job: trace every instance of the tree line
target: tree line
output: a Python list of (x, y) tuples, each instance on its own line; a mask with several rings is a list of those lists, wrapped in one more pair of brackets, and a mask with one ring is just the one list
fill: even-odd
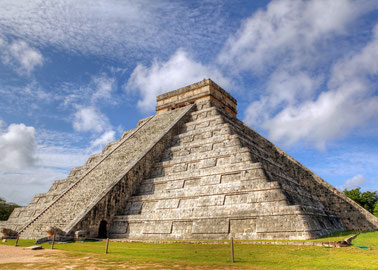
[(360, 205), (373, 214), (378, 217), (378, 195), (377, 191), (372, 192), (368, 191), (362, 192), (361, 191), (359, 186), (358, 188), (349, 190), (345, 189), (344, 189), (343, 193), (348, 197), (353, 200)]
[(15, 208), (20, 207), (20, 206), (14, 203), (7, 203), (6, 200), (0, 197), (0, 221), (3, 221), (8, 219), (8, 218)]

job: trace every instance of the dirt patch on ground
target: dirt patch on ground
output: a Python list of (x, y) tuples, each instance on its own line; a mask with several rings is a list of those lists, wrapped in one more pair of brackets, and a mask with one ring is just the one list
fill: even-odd
[(1, 264), (12, 263), (22, 263), (39, 262), (51, 260), (52, 259), (41, 255), (53, 254), (57, 252), (53, 250), (28, 250), (22, 247), (17, 247), (4, 245), (0, 245), (0, 267), (1, 269)]
[(47, 249), (39, 250), (28, 250), (23, 247), (17, 247), (4, 245), (0, 245), (0, 269), (52, 269), (56, 270), (65, 269), (86, 269), (90, 270), (101, 269), (109, 269), (148, 270), (152, 269), (167, 270), (173, 269), (177, 270), (181, 269), (190, 270), (199, 269), (203, 270), (224, 269), (241, 269), (241, 268), (202, 266), (198, 267), (176, 264), (168, 265), (164, 263), (144, 262), (123, 259), (122, 256), (111, 255), (106, 257), (102, 254), (98, 254), (81, 252), (71, 252)]

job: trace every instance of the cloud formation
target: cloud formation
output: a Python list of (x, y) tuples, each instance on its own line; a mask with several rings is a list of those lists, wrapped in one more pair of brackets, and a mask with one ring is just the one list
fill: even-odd
[(336, 0), (331, 2), (327, 1), (276, 1), (270, 2), (266, 8), (258, 11), (245, 21), (235, 35), (230, 37), (218, 57), (218, 63), (237, 74), (245, 72), (264, 80), (262, 86), (266, 91), (260, 91), (260, 97), (249, 105), (245, 113), (245, 121), (250, 125), (267, 130), (271, 139), (289, 145), (302, 141), (311, 144), (320, 149), (324, 149), (327, 142), (345, 136), (354, 128), (362, 126), (378, 115), (378, 98), (374, 91), (374, 78), (377, 74), (377, 29), (373, 30), (373, 38), (358, 53), (349, 46), (337, 47), (337, 43), (349, 34), (348, 27), (372, 8), (376, 8), (377, 4), (371, 1)]
[(255, 72), (266, 72), (270, 67), (274, 67), (279, 62), (288, 67), (294, 68), (302, 65), (303, 62), (318, 60), (316, 55), (319, 46), (323, 46), (320, 42), (334, 37), (335, 34), (342, 34), (346, 32), (348, 24), (352, 22), (359, 16), (368, 10), (372, 5), (373, 1), (334, 0), (330, 2), (326, 0), (305, 1), (301, 0), (297, 1), (287, 1), (277, 0), (269, 3), (265, 9), (260, 9), (244, 22), (238, 31), (229, 38), (218, 58), (220, 64), (228, 66), (235, 71), (248, 70)]
[(83, 132), (93, 131), (98, 133), (103, 131), (109, 128), (110, 124), (107, 117), (97, 110), (96, 108), (92, 107), (82, 107), (84, 108), (79, 108), (74, 115), (73, 126), (76, 131)]
[[(62, 132), (54, 132), (43, 130), (38, 130), (35, 134), (34, 140), (23, 143), (23, 148), (29, 148), (33, 145), (34, 150), (32, 156), (35, 160), (31, 163), (29, 159), (25, 162), (18, 162), (19, 166), (3, 166), (4, 164), (0, 162), (0, 186), (1, 196), (10, 201), (24, 205), (28, 204), (35, 194), (43, 192), (47, 192), (49, 188), (54, 180), (66, 178), (69, 172), (73, 167), (82, 166), (88, 157), (87, 149), (74, 146), (78, 136)], [(22, 155), (25, 156), (25, 150), (22, 150)], [(28, 130), (35, 130), (31, 126)], [(22, 136), (25, 140), (25, 135), (23, 132)], [(4, 153), (0, 150), (1, 156)], [(18, 135), (21, 136), (20, 131)], [(13, 165), (17, 163), (12, 162)]]
[[(82, 132), (91, 132), (95, 138), (91, 140), (87, 150), (91, 153), (100, 151), (109, 142), (114, 140), (116, 132), (110, 122), (108, 116), (101, 112), (101, 107), (105, 105), (114, 104), (117, 102), (112, 95), (116, 86), (116, 82), (115, 78), (104, 75), (100, 75), (93, 78), (87, 87), (79, 87), (79, 90), (75, 90), (65, 97), (64, 105), (74, 106), (75, 112), (73, 116), (72, 125), (75, 131)], [(104, 133), (99, 137), (98, 137), (100, 133)]]
[(225, 30), (228, 26), (223, 24), (223, 16), (217, 16), (217, 6), (211, 3), (201, 2), (194, 7), (188, 8), (188, 4), (184, 2), (144, 0), (139, 1), (95, 0), (90, 2), (71, 0), (52, 0), (48, 1), (40, 0), (2, 0), (0, 12), (0, 33), (7, 34), (25, 39), (28, 43), (41, 45), (45, 47), (51, 46), (74, 53), (89, 55), (104, 55), (108, 57), (129, 59), (132, 57), (140, 59), (152, 54), (175, 50), (179, 44), (195, 45), (205, 50), (209, 50), (207, 46), (209, 42), (216, 42), (226, 36)]
[(7, 130), (3, 131), (0, 130), (0, 170), (19, 169), (25, 167), (31, 167), (36, 164), (35, 150), (36, 146), (35, 139), (35, 131), (34, 127), (29, 127), (22, 124), (12, 124), (8, 126)]
[(21, 73), (30, 74), (37, 66), (41, 66), (44, 60), (42, 55), (40, 51), (35, 48), (31, 47), (29, 44), (22, 40), (14, 40), (11, 42), (9, 42), (5, 39), (1, 39), (0, 35), (0, 58), (4, 64), (12, 66), (17, 72)]
[[(371, 120), (376, 123), (378, 115), (378, 97), (375, 91), (376, 84), (370, 78), (378, 75), (378, 24), (374, 30), (373, 38), (362, 50), (339, 61), (333, 66), (331, 76), (328, 82), (328, 89), (320, 93), (318, 97), (314, 99), (305, 101), (298, 105), (290, 105), (281, 110), (278, 114), (267, 120), (263, 125), (270, 133), (272, 140), (283, 140), (290, 144), (294, 143), (302, 139), (315, 143), (320, 148), (325, 148), (325, 142), (342, 137), (342, 134), (348, 134), (352, 129), (363, 125)], [(249, 109), (253, 110), (253, 106)]]
[(212, 78), (224, 87), (228, 87), (230, 84), (230, 80), (214, 67), (205, 65), (193, 59), (188, 53), (181, 49), (178, 49), (166, 62), (162, 62), (155, 59), (149, 67), (145, 66), (142, 64), (138, 64), (132, 73), (125, 87), (126, 91), (136, 91), (140, 94), (141, 98), (136, 105), (143, 111), (153, 111), (156, 105), (156, 96), (163, 93), (203, 80), (205, 78)]
[(354, 189), (360, 187), (362, 187), (367, 181), (363, 175), (359, 174), (349, 179), (347, 179), (343, 185), (339, 187), (339, 190), (343, 190), (345, 189), (349, 190)]
[(99, 152), (103, 150), (104, 145), (115, 140), (115, 131), (111, 130), (104, 132), (101, 136), (96, 139), (92, 141), (91, 141), (89, 149), (92, 152)]

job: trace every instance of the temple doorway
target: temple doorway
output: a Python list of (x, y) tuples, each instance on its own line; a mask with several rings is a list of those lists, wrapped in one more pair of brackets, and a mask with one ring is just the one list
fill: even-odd
[(98, 234), (98, 238), (107, 238), (107, 222), (104, 220), (103, 220), (100, 222)]

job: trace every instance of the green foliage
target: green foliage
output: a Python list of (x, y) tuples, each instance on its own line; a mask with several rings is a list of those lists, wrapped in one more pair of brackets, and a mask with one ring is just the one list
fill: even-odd
[(373, 213), (377, 218), (378, 216), (378, 203), (376, 203), (374, 209)]
[(2, 221), (7, 220), (10, 215), (15, 208), (20, 207), (19, 205), (12, 203), (7, 203), (4, 199), (0, 197), (0, 221)]
[(373, 213), (376, 205), (378, 202), (378, 195), (377, 191), (373, 192), (368, 191), (364, 192), (360, 192), (360, 187), (357, 187), (359, 188), (349, 190), (345, 189), (343, 192), (346, 196), (353, 200), (360, 205), (370, 212)]

